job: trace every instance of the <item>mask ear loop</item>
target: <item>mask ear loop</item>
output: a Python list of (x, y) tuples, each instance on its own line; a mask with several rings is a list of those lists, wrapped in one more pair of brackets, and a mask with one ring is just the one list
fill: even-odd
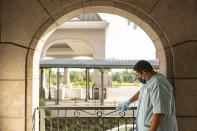
[(143, 70), (140, 74), (141, 79), (142, 77), (142, 75), (144, 71)]
[(142, 78), (142, 75), (143, 71), (142, 71), (138, 74), (140, 74), (140, 78)]

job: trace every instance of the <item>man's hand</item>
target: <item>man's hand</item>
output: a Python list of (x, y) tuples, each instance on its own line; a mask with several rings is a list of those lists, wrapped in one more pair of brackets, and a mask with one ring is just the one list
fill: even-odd
[(129, 108), (129, 104), (130, 106), (131, 102), (132, 101), (128, 100), (123, 103), (119, 104), (116, 108), (116, 110), (121, 110), (119, 111), (124, 112), (128, 110)]

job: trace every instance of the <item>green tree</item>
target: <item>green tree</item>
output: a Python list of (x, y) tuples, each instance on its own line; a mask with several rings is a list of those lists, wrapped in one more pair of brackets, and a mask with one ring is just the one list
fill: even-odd
[(124, 82), (133, 83), (131, 82), (136, 81), (136, 76), (134, 71), (133, 70), (129, 71), (128, 69), (126, 70), (121, 72), (117, 72), (113, 73), (112, 77), (114, 82), (115, 81), (116, 81), (120, 83)]

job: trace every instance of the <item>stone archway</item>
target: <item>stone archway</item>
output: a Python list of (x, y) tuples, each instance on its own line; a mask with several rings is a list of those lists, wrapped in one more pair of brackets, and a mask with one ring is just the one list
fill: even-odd
[[(120, 4), (120, 8), (119, 6), (110, 7), (109, 5), (105, 6), (104, 5), (100, 6), (95, 4), (92, 4), (95, 6), (90, 5), (87, 7), (83, 7), (81, 10), (80, 5), (76, 10), (76, 8), (75, 4), (68, 7), (68, 8), (73, 10), (67, 10), (63, 10), (57, 13), (57, 19), (55, 23), (51, 21), (50, 25), (46, 24), (46, 27), (44, 27), (39, 30), (46, 31), (42, 33), (45, 34), (58, 26), (56, 24), (60, 25), (64, 22), (76, 16), (86, 13), (110, 13), (118, 15), (126, 18), (133, 21), (135, 23), (139, 26), (146, 32), (153, 42), (156, 48), (159, 57), (160, 63), (160, 71), (165, 75), (171, 77), (173, 73), (172, 62), (171, 64), (172, 60), (173, 56), (172, 57), (171, 51), (169, 47), (169, 43), (165, 35), (159, 25), (152, 19), (146, 14), (144, 13), (138, 9), (133, 7), (133, 6), (117, 2), (117, 6), (118, 5)], [(42, 39), (40, 42), (42, 44), (38, 44), (36, 47), (37, 43), (36, 42), (32, 43), (32, 47), (39, 50), (43, 44)], [(62, 16), (61, 17), (58, 15), (62, 14)], [(56, 16), (56, 14), (53, 15)], [(37, 37), (36, 40), (38, 40)], [(65, 13), (66, 15), (63, 14)]]
[[(4, 0), (0, 6), (3, 7), (0, 11), (1, 24), (0, 65), (1, 73), (0, 77), (1, 81), (1, 102), (2, 104), (0, 110), (1, 119), (0, 123), (1, 125), (0, 130), (12, 130), (16, 129), (21, 130), (32, 130), (32, 117), (34, 110), (38, 104), (38, 80), (39, 58), (42, 47), (45, 40), (42, 36), (63, 23), (63, 22), (81, 14), (90, 13), (110, 13), (119, 15), (133, 21), (141, 27), (149, 36), (155, 44), (160, 60), (160, 71), (167, 76), (171, 80), (175, 82), (174, 86), (176, 90), (176, 106), (179, 126), (184, 130), (195, 130), (196, 128), (197, 115), (196, 108), (196, 87), (197, 71), (196, 65), (197, 35), (196, 37), (197, 19), (196, 12), (197, 10), (195, 1), (181, 1), (177, 2), (176, 0), (167, 1), (133, 0), (94, 0), (52, 1), (47, 0), (29, 1), (8, 1)], [(17, 92), (21, 94), (16, 96)], [(4, 92), (12, 92), (10, 94)], [(188, 108), (184, 108), (186, 104)]]
[[(67, 43), (69, 46), (72, 42), (77, 42), (82, 44), (91, 51), (91, 54), (86, 56), (89, 57), (93, 57), (95, 53), (95, 47), (93, 47), (91, 43), (88, 41), (77, 38), (70, 38), (65, 37), (58, 39), (58, 38), (54, 40), (47, 42), (43, 48), (42, 52), (41, 57), (42, 58), (46, 57), (47, 53), (47, 52), (51, 46), (52, 46), (58, 43)], [(72, 57), (67, 57), (69, 58), (78, 57), (76, 56), (70, 56)], [(72, 47), (73, 46), (69, 47), (72, 48)], [(70, 44), (68, 44), (69, 42)]]
[[(169, 47), (168, 41), (167, 40), (162, 30), (158, 25), (158, 24), (145, 14), (141, 11), (129, 5), (122, 3), (118, 3), (118, 1), (115, 5), (111, 6), (107, 5), (108, 6), (91, 5), (86, 7), (80, 8), (80, 7), (76, 9), (75, 5), (71, 5), (69, 8), (74, 9), (69, 12), (60, 11), (57, 15), (66, 13), (65, 14), (65, 15), (57, 17), (56, 23), (57, 22), (60, 26), (64, 22), (76, 16), (86, 13), (110, 13), (118, 15), (126, 18), (133, 21), (135, 23), (143, 29), (148, 35), (151, 39), (155, 45), (159, 57), (160, 63), (160, 72), (169, 77), (169, 78), (173, 78), (172, 74), (173, 74), (172, 62), (173, 60), (172, 56), (171, 51), (170, 49), (166, 50), (163, 49)], [(47, 29), (44, 29), (46, 33), (51, 30), (51, 27), (55, 28), (54, 23)], [(37, 45), (36, 48), (40, 46), (41, 45)]]
[[(80, 6), (76, 6), (78, 7), (77, 9), (75, 4), (68, 7), (67, 8), (73, 9), (68, 12), (65, 12), (65, 10), (63, 10), (57, 13), (56, 22), (52, 22), (50, 26), (47, 24), (40, 28), (44, 31), (45, 30), (44, 34), (45, 34), (50, 31), (51, 31), (51, 29), (55, 28), (57, 23), (60, 25), (64, 22), (74, 17), (82, 14), (91, 13), (112, 13), (126, 18), (132, 21), (142, 28), (148, 35), (151, 39), (155, 45), (159, 58), (160, 72), (161, 72), (165, 75), (170, 78), (173, 78), (173, 77), (172, 58), (171, 50), (170, 49), (164, 50), (164, 48), (168, 48), (169, 46), (168, 42), (162, 30), (157, 24), (155, 21), (154, 21), (144, 13), (136, 8), (126, 4), (117, 2), (115, 5), (111, 6), (112, 5), (100, 6), (98, 3), (98, 7), (95, 3), (95, 5), (90, 5), (86, 7), (80, 8)], [(45, 41), (41, 39), (38, 43), (37, 45), (35, 41), (32, 45), (36, 50), (42, 49), (42, 47), (45, 42)], [(38, 63), (39, 59), (34, 59), (33, 63)], [(29, 67), (36, 70), (38, 70), (38, 68), (36, 67)], [(61, 14), (63, 15), (61, 17), (60, 13)], [(173, 79), (172, 80), (171, 82), (173, 83)], [(36, 87), (33, 84), (34, 88)], [(38, 71), (34, 71), (32, 72), (36, 72)], [(36, 55), (36, 54), (37, 53), (33, 54)]]

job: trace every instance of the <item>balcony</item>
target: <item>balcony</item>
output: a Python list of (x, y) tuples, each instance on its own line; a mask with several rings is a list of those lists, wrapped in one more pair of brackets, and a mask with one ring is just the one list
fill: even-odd
[(118, 111), (117, 111), (115, 106), (83, 106), (85, 107), (79, 106), (43, 106), (36, 108), (39, 110), (40, 116), (40, 131), (133, 131), (135, 130), (136, 116), (135, 118), (136, 114), (137, 107), (133, 107), (131, 108), (127, 111), (122, 113)]

